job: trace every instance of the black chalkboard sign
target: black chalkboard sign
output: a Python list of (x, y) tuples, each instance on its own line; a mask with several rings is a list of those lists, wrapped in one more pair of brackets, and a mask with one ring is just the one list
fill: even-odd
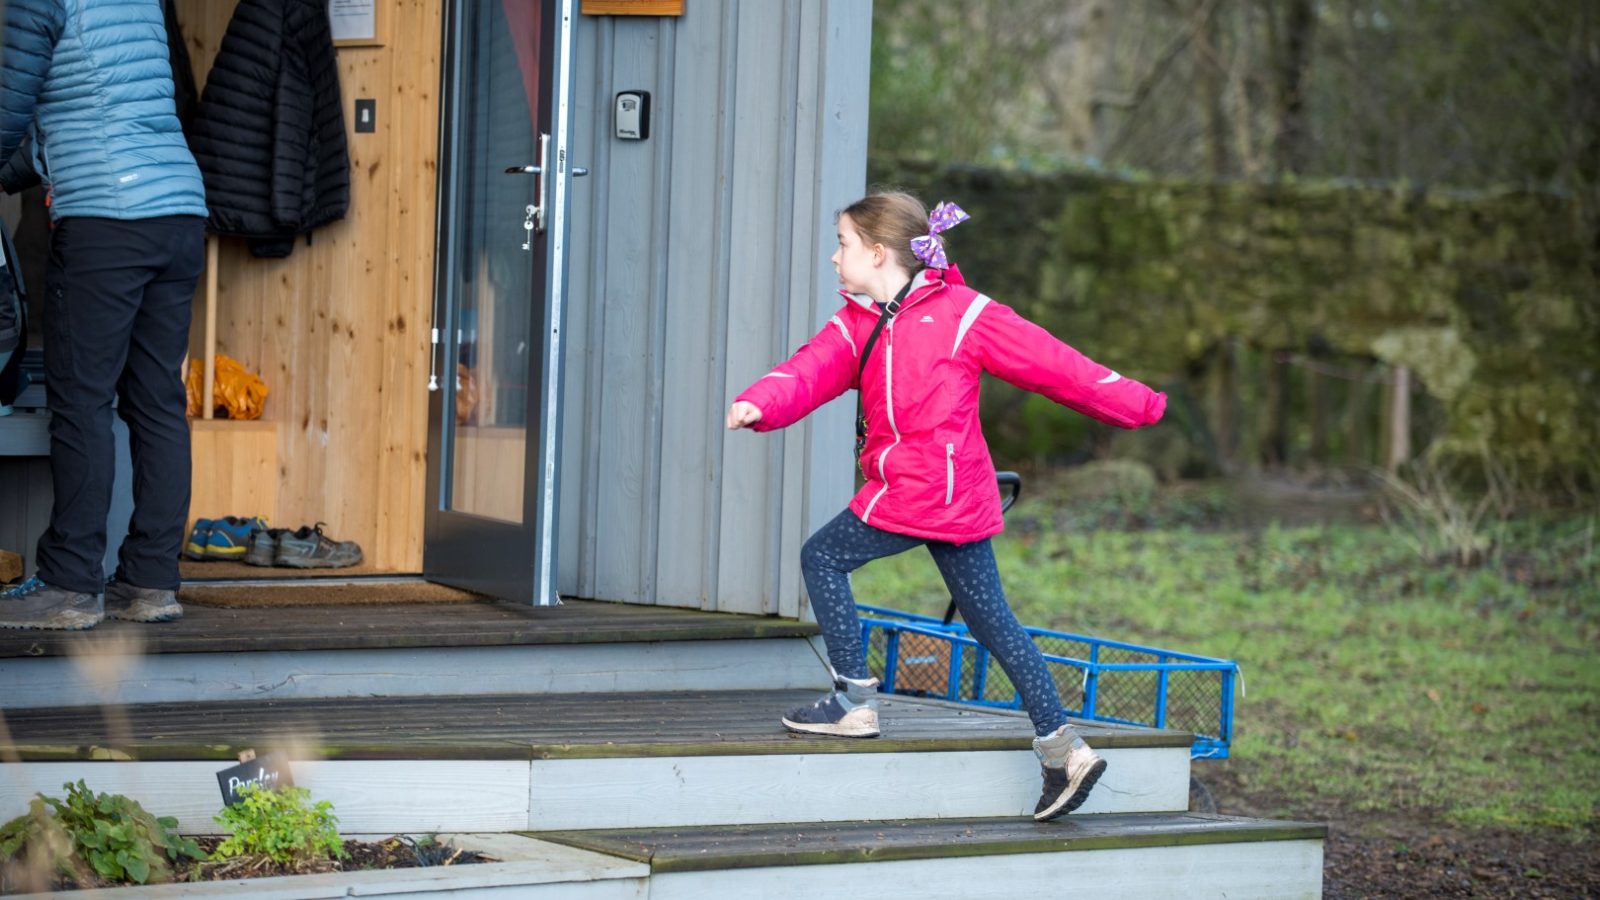
[(254, 784), (270, 790), (294, 786), (287, 759), (278, 754), (270, 753), (258, 758), (254, 758), (216, 773), (225, 805), (233, 805), (242, 799), (237, 792), (244, 786)]

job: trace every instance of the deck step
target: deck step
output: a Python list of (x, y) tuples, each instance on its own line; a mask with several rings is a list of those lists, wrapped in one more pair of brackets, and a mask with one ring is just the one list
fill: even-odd
[[(294, 779), (334, 804), (347, 829), (494, 831), (849, 820), (884, 815), (900, 818), (1019, 815), (1032, 809), (1040, 784), (1030, 725), (1018, 715), (909, 698), (884, 698), (881, 739), (859, 740), (789, 735), (777, 721), (781, 712), (815, 696), (805, 690), (301, 700), (21, 710), (5, 714), (19, 763), (0, 767), (0, 820), (22, 811), (35, 790), (56, 790), (64, 780), (85, 776), (95, 788), (145, 796), (189, 830), (210, 831), (218, 799), (214, 775), (241, 751), (283, 748), (295, 763)], [(1085, 724), (1085, 737), (1105, 755), (1110, 765), (1084, 812), (1180, 811), (1188, 805), (1188, 734)]]
[(1024, 817), (927, 820), (878, 820), (805, 825), (781, 824), (729, 827), (530, 832), (531, 837), (649, 864), (652, 900), (681, 897), (744, 896), (811, 898), (826, 896), (916, 897), (920, 896), (1009, 897), (1064, 894), (1144, 896), (1317, 897), (1321, 891), (1323, 825), (1186, 813), (1075, 815), (1042, 825)]
[(713, 689), (733, 684), (757, 689), (812, 688), (827, 684), (826, 670), (813, 644), (816, 625), (770, 618), (571, 600), (562, 606), (539, 608), (500, 603), (323, 605), (262, 610), (188, 605), (182, 620), (154, 625), (108, 621), (88, 632), (0, 631), (0, 706), (7, 710), (75, 706), (99, 701), (127, 704), (381, 696), (463, 696), (486, 693), (571, 693), (608, 691)]

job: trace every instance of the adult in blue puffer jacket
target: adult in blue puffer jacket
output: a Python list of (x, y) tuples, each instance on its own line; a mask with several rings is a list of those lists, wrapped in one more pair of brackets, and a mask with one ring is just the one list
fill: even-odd
[[(203, 264), (205, 205), (203, 182), (175, 116), (174, 89), (161, 0), (7, 0), (0, 72), (0, 159), (7, 159), (27, 135), (33, 136), (35, 167), (50, 187), (53, 228), (43, 322), (54, 504), (49, 528), (38, 541), (37, 575), (0, 595), (0, 628), (90, 628), (107, 615), (146, 622), (177, 618), (178, 559), (189, 508), (190, 449), (180, 368), (187, 346), (192, 296)], [(105, 582), (102, 566), (114, 468), (112, 401), (131, 431), (135, 508), (114, 578)]]

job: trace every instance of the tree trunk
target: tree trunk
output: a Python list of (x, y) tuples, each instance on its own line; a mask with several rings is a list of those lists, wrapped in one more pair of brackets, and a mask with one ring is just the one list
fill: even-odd
[(1212, 14), (1198, 30), (1196, 36), (1197, 59), (1194, 63), (1206, 121), (1206, 162), (1208, 174), (1216, 178), (1222, 178), (1234, 173), (1229, 144), (1230, 123), (1224, 105), (1224, 97), (1229, 73), (1220, 55), (1218, 17)]
[(1287, 14), (1282, 36), (1283, 43), (1279, 55), (1278, 78), (1279, 124), (1276, 143), (1277, 164), (1280, 172), (1298, 173), (1304, 171), (1307, 163), (1309, 136), (1307, 128), (1305, 105), (1305, 86), (1313, 50), (1317, 17), (1315, 0), (1287, 0)]
[(1279, 352), (1269, 352), (1267, 359), (1269, 423), (1264, 450), (1267, 464), (1274, 466), (1285, 466), (1288, 461), (1288, 420), (1290, 400), (1290, 367)]
[(1225, 339), (1218, 345), (1216, 353), (1216, 393), (1215, 400), (1219, 462), (1225, 474), (1233, 471), (1238, 449), (1238, 399), (1236, 351), (1233, 339)]
[(1328, 424), (1328, 413), (1329, 409), (1328, 396), (1330, 385), (1315, 369), (1308, 368), (1305, 373), (1311, 416), (1310, 448), (1309, 452), (1311, 459), (1315, 464), (1324, 465), (1331, 463), (1328, 442), (1329, 433)]
[(1386, 467), (1389, 472), (1395, 472), (1411, 457), (1410, 436), (1411, 417), (1410, 412), (1410, 373), (1408, 367), (1396, 366), (1393, 370), (1390, 391), (1388, 426), (1388, 446)]

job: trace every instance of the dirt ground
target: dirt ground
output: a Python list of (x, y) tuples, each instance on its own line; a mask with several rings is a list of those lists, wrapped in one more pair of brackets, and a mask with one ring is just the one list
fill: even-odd
[(1336, 809), (1302, 809), (1253, 789), (1241, 787), (1228, 769), (1202, 767), (1198, 774), (1222, 813), (1319, 821), (1329, 824), (1324, 867), (1324, 897), (1330, 900), (1357, 900), (1361, 898), (1600, 898), (1600, 849), (1592, 840), (1581, 841), (1569, 835), (1551, 832), (1463, 829), (1432, 821), (1396, 816), (1358, 818)]

